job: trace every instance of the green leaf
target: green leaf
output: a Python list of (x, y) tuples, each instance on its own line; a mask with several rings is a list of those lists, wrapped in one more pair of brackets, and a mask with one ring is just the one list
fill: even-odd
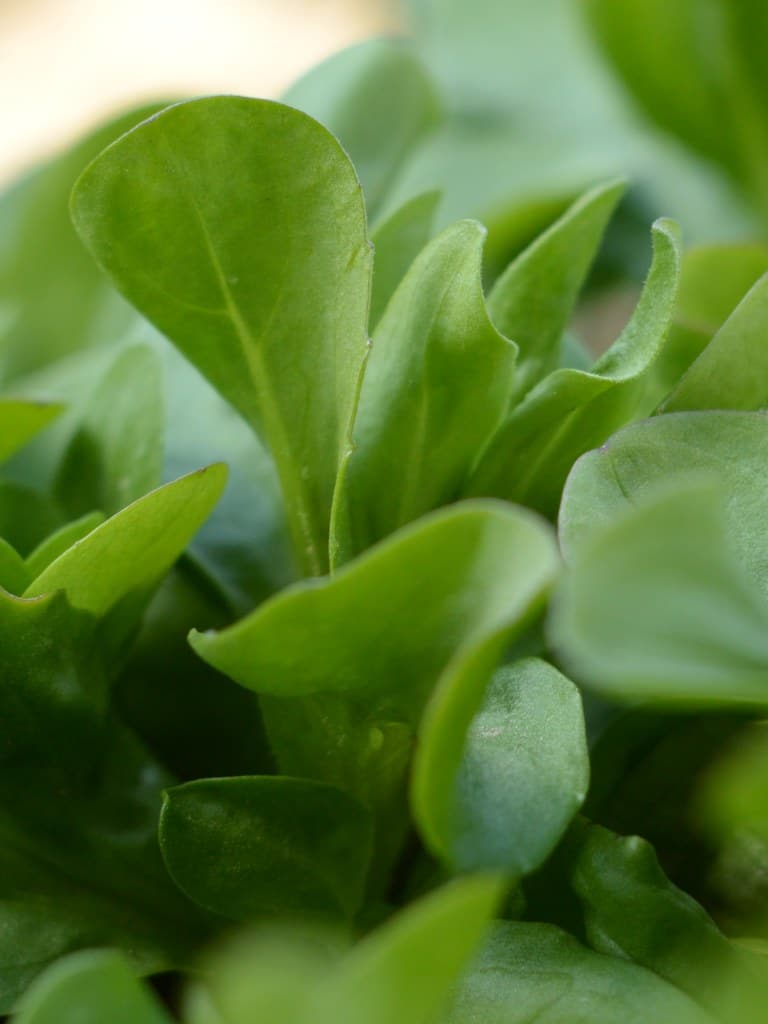
[(148, 989), (140, 984), (122, 955), (111, 951), (87, 951), (74, 954), (60, 961), (46, 971), (34, 984), (22, 1001), (18, 1012), (14, 1017), (15, 1024), (105, 1024), (106, 1020), (113, 1024), (170, 1024), (171, 1020)]
[(768, 513), (768, 480), (764, 474), (765, 453), (768, 448), (768, 418), (760, 413), (707, 411), (666, 415), (623, 429), (598, 450), (583, 456), (574, 468), (564, 492), (559, 525), (561, 545), (567, 559), (573, 557), (590, 536), (608, 526), (660, 488), (687, 474), (702, 473), (720, 481), (728, 496), (726, 516), (728, 551), (733, 551), (740, 565), (768, 598), (768, 546), (764, 543), (766, 517)]
[(407, 201), (386, 219), (372, 229), (371, 238), (374, 245), (374, 270), (369, 321), (373, 329), (378, 325), (389, 301), (411, 265), (431, 237), (435, 211), (440, 199), (440, 191), (429, 191), (421, 194)]
[(551, 640), (576, 678), (615, 698), (652, 700), (664, 703), (735, 706), (765, 705), (768, 700), (768, 604), (732, 554), (724, 492), (711, 484), (688, 481), (676, 482), (594, 533), (579, 546), (555, 596), (549, 626)]
[(768, 844), (768, 788), (765, 783), (768, 778), (768, 738), (765, 722), (758, 722), (734, 742), (711, 766), (696, 797), (696, 816), (713, 839), (723, 841), (740, 834), (758, 838), (764, 844)]
[(23, 590), (30, 584), (54, 561), (75, 544), (85, 537), (104, 522), (104, 515), (100, 512), (91, 512), (72, 522), (64, 525), (40, 543), (30, 554), (24, 562), (27, 578)]
[(3, 741), (0, 747), (0, 920), (0, 1012), (7, 1012), (24, 988), (47, 964), (74, 949), (97, 946), (120, 946), (140, 971), (157, 971), (186, 963), (197, 945), (210, 933), (210, 923), (184, 899), (168, 878), (159, 854), (156, 831), (161, 789), (172, 781), (114, 718), (109, 709), (109, 674), (101, 658), (91, 617), (71, 611), (61, 594), (25, 601), (0, 593), (0, 645), (3, 651), (3, 672), (0, 681), (0, 719), (3, 723)]
[(1, 398), (0, 403), (0, 461), (4, 461), (25, 445), (63, 411), (61, 405), (10, 398)]
[(306, 1014), (301, 1017), (301, 1024), (392, 1024), (428, 1024), (443, 1017), (438, 1014), (446, 1004), (461, 969), (479, 944), (504, 890), (498, 878), (490, 875), (479, 876), (458, 880), (426, 897), (399, 914), (352, 950), (319, 988)]
[(761, 1019), (754, 1015), (759, 1006), (765, 1007), (768, 996), (768, 976), (761, 958), (730, 943), (700, 905), (665, 878), (651, 846), (639, 837), (622, 838), (602, 828), (590, 825), (583, 832), (573, 867), (573, 885), (584, 909), (588, 941), (599, 952), (618, 956), (642, 965), (679, 988), (720, 1020), (744, 1022)]
[(0, 538), (0, 587), (12, 594), (18, 595), (22, 593), (31, 581), (32, 577), (29, 572), (25, 561), (11, 544)]
[(118, 337), (135, 315), (109, 285), (83, 247), (72, 226), (69, 213), (69, 194), (81, 170), (110, 142), (159, 108), (156, 104), (131, 111), (103, 125), (67, 151), (23, 176), (0, 197), (0, 309), (9, 313), (9, 323), (3, 330), (2, 379), (15, 379), (84, 348)]
[(362, 806), (339, 789), (306, 780), (276, 777), (245, 777), (194, 781), (167, 791), (160, 823), (160, 842), (166, 866), (179, 887), (199, 905), (236, 921), (272, 916), (355, 915), (362, 899), (371, 846), (371, 819)]
[(651, 370), (667, 334), (673, 313), (680, 267), (680, 248), (675, 226), (667, 221), (659, 221), (653, 227), (654, 257), (643, 293), (633, 316), (617, 341), (595, 364), (591, 372), (567, 369), (556, 370), (534, 387), (508, 417), (479, 462), (468, 488), (471, 494), (490, 494), (524, 503), (550, 515), (555, 515), (565, 478), (577, 457), (606, 440), (616, 429), (635, 418), (650, 413), (662, 396), (655, 394)]
[(470, 1021), (481, 1021), (485, 1024), (614, 1024), (647, 1024), (650, 1020), (663, 1024), (714, 1024), (714, 1020), (681, 992), (643, 968), (616, 958), (599, 955), (581, 946), (575, 939), (551, 925), (506, 922), (497, 926), (460, 984), (444, 1024), (466, 1024)]
[(517, 348), (496, 331), (488, 316), (481, 280), (484, 228), (470, 220), (449, 227), (422, 252), (396, 292), (375, 335), (363, 382), (352, 437), (352, 449), (340, 476), (334, 510), (332, 557), (335, 565), (347, 560), (420, 515), (457, 499), (478, 455), (500, 422), (507, 405)]
[(86, 408), (82, 419), (64, 454), (54, 488), (69, 516), (80, 516), (97, 508), (113, 514), (158, 486), (161, 481), (163, 461), (164, 399), (159, 359), (149, 348), (135, 346), (121, 351), (104, 377), (99, 382)]
[(458, 653), (519, 629), (539, 607), (557, 570), (557, 554), (546, 526), (527, 513), (492, 501), (454, 506), (412, 525), (327, 579), (292, 586), (231, 628), (218, 633), (191, 634), (192, 646), (206, 661), (238, 682), (262, 694), (262, 708), (273, 749), (284, 774), (315, 777), (352, 792), (377, 813), (380, 841), (397, 847), (404, 827), (403, 787), (416, 721), (440, 674)]
[(561, 341), (580, 291), (597, 251), (607, 224), (624, 190), (624, 184), (614, 182), (594, 189), (582, 196), (550, 227), (516, 258), (496, 282), (489, 298), (489, 310), (496, 327), (518, 345), (519, 355), (512, 398), (514, 404), (546, 375), (560, 366)]
[(438, 120), (437, 98), (430, 78), (408, 43), (398, 39), (376, 39), (353, 46), (333, 56), (309, 72), (290, 88), (284, 98), (287, 103), (307, 112), (337, 136), (349, 154), (361, 179), (369, 212), (374, 213), (381, 208), (406, 156)]
[(24, 558), (62, 525), (63, 521), (58, 504), (47, 495), (37, 490), (11, 480), (0, 480), (0, 536), (7, 540)]
[(73, 216), (83, 239), (126, 297), (165, 333), (263, 437), (277, 465), (297, 558), (306, 574), (321, 574), (327, 566), (327, 537), (333, 488), (356, 400), (360, 373), (367, 351), (366, 325), (372, 260), (360, 187), (348, 157), (328, 131), (302, 113), (273, 102), (221, 96), (177, 104), (125, 135), (88, 167), (73, 193)]
[(723, 409), (754, 410), (768, 406), (768, 346), (764, 343), (768, 330), (768, 273), (756, 283), (687, 371), (670, 395), (662, 404), (661, 411), (669, 413), (690, 410)]
[(412, 799), (416, 820), (433, 851), (448, 860), (457, 870), (500, 869), (519, 877), (535, 869), (553, 849), (584, 800), (589, 780), (589, 764), (580, 696), (575, 686), (546, 662), (531, 657), (496, 671), (491, 680), (487, 662), (477, 656), (456, 662), (445, 675), (422, 719), (414, 768)]
[(34, 597), (62, 589), (72, 607), (102, 616), (121, 599), (137, 589), (156, 584), (182, 552), (191, 538), (207, 517), (220, 496), (226, 481), (226, 467), (220, 464), (207, 467), (160, 488), (122, 510), (77, 542), (54, 561), (29, 585), (24, 597)]

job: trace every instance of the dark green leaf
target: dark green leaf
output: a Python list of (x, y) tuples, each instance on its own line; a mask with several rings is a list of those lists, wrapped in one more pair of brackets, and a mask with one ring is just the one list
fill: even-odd
[(11, 594), (21, 595), (33, 578), (30, 574), (24, 559), (18, 553), (15, 548), (0, 537), (0, 586)]
[(307, 780), (278, 777), (243, 777), (194, 781), (167, 791), (160, 823), (160, 839), (164, 860), (173, 879), (197, 904), (236, 921), (275, 916), (354, 915), (361, 903), (371, 847), (371, 821), (363, 806), (336, 788)]
[(367, 344), (366, 330), (371, 268), (363, 202), (354, 169), (335, 138), (306, 115), (272, 102), (221, 96), (179, 104), (137, 127), (104, 152), (81, 177), (73, 195), (73, 218), (82, 236), (125, 295), (164, 332), (263, 436), (276, 462), (299, 563), (307, 574), (321, 574), (327, 566), (327, 538), (332, 494), (340, 458), (345, 448)]

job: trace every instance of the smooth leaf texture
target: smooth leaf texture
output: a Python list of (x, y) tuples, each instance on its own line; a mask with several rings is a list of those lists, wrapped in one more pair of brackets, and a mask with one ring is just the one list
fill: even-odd
[(490, 494), (522, 502), (554, 517), (563, 485), (575, 458), (602, 442), (622, 425), (644, 414), (650, 413), (662, 396), (654, 393), (651, 369), (665, 341), (673, 313), (680, 271), (680, 247), (675, 226), (667, 221), (659, 221), (653, 227), (654, 257), (643, 293), (631, 320), (613, 346), (595, 364), (591, 372), (566, 369), (556, 370), (532, 389), (494, 437), (478, 465), (469, 486), (470, 494)]
[(43, 541), (30, 553), (25, 562), (25, 567), (28, 578), (24, 588), (30, 584), (54, 561), (75, 544), (85, 537), (104, 522), (104, 516), (101, 512), (95, 511), (87, 514), (76, 520), (61, 527)]
[(256, 918), (323, 915), (352, 917), (360, 906), (371, 849), (372, 831), (370, 817), (362, 806), (339, 789), (306, 780), (265, 776), (195, 781), (167, 791), (160, 823), (160, 842), (166, 866), (179, 887), (199, 905), (234, 920), (247, 920)]
[(206, 661), (243, 685), (262, 694), (262, 708), (271, 743), (283, 773), (318, 778), (348, 790), (377, 812), (380, 841), (397, 846), (407, 820), (402, 806), (404, 781), (417, 717), (443, 669), (459, 653), (500, 634), (508, 637), (538, 609), (557, 571), (557, 553), (545, 525), (525, 512), (490, 501), (453, 506), (404, 530), (326, 580), (292, 586), (234, 626), (219, 633), (191, 634), (192, 646)]
[(3, 380), (13, 380), (80, 350), (102, 344), (120, 336), (134, 314), (109, 285), (78, 238), (69, 216), (69, 194), (81, 170), (109, 143), (158, 109), (157, 104), (130, 111), (103, 125), (68, 150), (19, 179), (0, 198), (0, 308), (3, 318), (3, 348), (0, 370)]
[(376, 39), (351, 47), (333, 56), (309, 72), (290, 88), (283, 99), (291, 105), (305, 111), (332, 131), (350, 155), (362, 183), (369, 212), (373, 215), (382, 207), (407, 155), (438, 120), (438, 105), (434, 88), (426, 71), (408, 43), (398, 39)]
[(489, 298), (490, 314), (498, 329), (517, 344), (520, 351), (511, 401), (516, 402), (547, 374), (559, 367), (562, 337), (585, 279), (596, 254), (607, 224), (624, 190), (623, 183), (610, 183), (588, 192), (578, 200), (549, 228), (518, 256), (496, 282)]
[(549, 854), (584, 801), (589, 780), (589, 762), (580, 696), (575, 686), (548, 663), (532, 657), (495, 671), (490, 681), (488, 668), (477, 657), (456, 663), (441, 682), (422, 719), (415, 762), (412, 798), (416, 820), (434, 851), (460, 870), (500, 869), (517, 878), (535, 869)]
[(751, 410), (765, 408), (768, 404), (768, 275), (764, 275), (753, 287), (687, 371), (662, 406), (661, 411), (668, 413), (690, 410), (724, 409)]
[(372, 228), (371, 237), (374, 247), (374, 269), (369, 320), (372, 330), (378, 325), (389, 301), (412, 263), (430, 239), (436, 208), (441, 197), (438, 190), (423, 193), (406, 202), (383, 221)]
[(306, 1014), (300, 1018), (300, 1024), (392, 1024), (429, 1024), (441, 1018), (440, 1011), (448, 1001), (458, 973), (479, 944), (503, 892), (503, 887), (498, 878), (490, 875), (479, 876), (458, 880), (431, 894), (399, 914), (353, 949), (319, 989)]
[(63, 457), (56, 481), (56, 493), (70, 516), (77, 517), (97, 508), (110, 516), (161, 484), (163, 462), (164, 408), (163, 384), (159, 359), (149, 348), (136, 346), (122, 350), (96, 389)]
[(22, 1001), (20, 1010), (14, 1017), (15, 1024), (106, 1024), (170, 1024), (171, 1019), (152, 995), (135, 977), (127, 962), (120, 954), (109, 951), (87, 951), (74, 954), (51, 967), (31, 988)]
[(348, 157), (331, 134), (306, 115), (274, 102), (220, 96), (176, 105), (125, 135), (102, 154), (82, 175), (73, 193), (73, 215), (80, 234), (127, 299), (172, 340), (266, 441), (278, 470), (298, 562), (306, 574), (321, 574), (327, 566), (327, 539), (332, 493), (356, 400), (359, 376), (367, 350), (366, 330), (372, 259), (360, 186)]
[(56, 404), (30, 401), (3, 397), (0, 401), (0, 461), (4, 461), (25, 445), (36, 435), (47, 427), (62, 411), (62, 407)]
[(375, 335), (365, 373), (352, 434), (352, 450), (341, 474), (334, 512), (334, 562), (342, 563), (424, 513), (457, 499), (479, 453), (501, 421), (508, 402), (516, 356), (516, 346), (500, 335), (489, 319), (482, 287), (482, 254), (485, 232), (477, 222), (463, 221), (447, 229), (422, 252), (394, 296)]
[(768, 483), (764, 471), (768, 439), (768, 417), (761, 413), (705, 412), (667, 415), (634, 425), (616, 434), (601, 449), (587, 454), (576, 464), (565, 488), (559, 522), (560, 541), (566, 558), (572, 558), (589, 537), (618, 520), (622, 514), (643, 503), (645, 496), (687, 474), (699, 472), (718, 480), (727, 495), (726, 520), (729, 548), (740, 565), (768, 598), (768, 546), (765, 542), (765, 524), (768, 513)]
[(599, 955), (583, 947), (572, 937), (549, 924), (505, 923), (497, 925), (473, 964), (460, 983), (445, 1024), (465, 1024), (476, 1021), (486, 1024), (614, 1024), (619, 1020), (628, 1024), (646, 1024), (651, 1020), (662, 1024), (714, 1024), (714, 1020), (686, 996), (649, 971), (620, 959)]
[(32, 580), (25, 561), (11, 544), (0, 538), (0, 586), (11, 594), (20, 595)]
[(196, 946), (210, 933), (210, 923), (183, 898), (167, 876), (158, 851), (156, 832), (160, 789), (171, 780), (111, 715), (108, 702), (109, 676), (100, 656), (92, 618), (73, 612), (59, 594), (31, 601), (0, 594), (0, 641), (5, 659), (0, 687), (0, 719), (3, 723), (0, 782), (0, 919), (0, 1012), (8, 1011), (20, 993), (48, 963), (75, 949), (98, 946), (120, 946), (142, 972), (160, 970), (186, 963)]
[(761, 958), (730, 943), (703, 909), (665, 877), (649, 844), (636, 837), (624, 838), (598, 827), (588, 825), (583, 834), (573, 868), (573, 884), (584, 909), (587, 934), (591, 945), (598, 951), (637, 962), (670, 982), (716, 1016), (725, 1021), (745, 1022), (760, 1020), (768, 997), (768, 970)]
[(578, 679), (613, 697), (699, 705), (765, 706), (768, 699), (768, 604), (741, 567), (729, 534), (725, 493), (710, 483), (678, 481), (647, 502), (617, 518), (579, 546), (555, 596), (549, 623), (550, 639)]
[(26, 590), (24, 597), (34, 597), (62, 589), (72, 607), (98, 615), (104, 615), (122, 598), (139, 589), (156, 584), (181, 553), (210, 513), (220, 496), (226, 481), (226, 468), (220, 464), (200, 470), (152, 492), (115, 515), (73, 545), (44, 570)]

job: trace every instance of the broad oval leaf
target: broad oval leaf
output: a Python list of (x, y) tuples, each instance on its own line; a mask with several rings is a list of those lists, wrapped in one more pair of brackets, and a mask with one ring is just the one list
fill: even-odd
[(121, 511), (89, 533), (64, 552), (29, 585), (23, 596), (30, 598), (59, 590), (64, 590), (71, 607), (102, 616), (121, 599), (133, 591), (155, 584), (179, 556), (210, 513), (222, 493), (227, 477), (226, 466), (218, 464), (197, 471), (152, 492)]
[(178, 104), (145, 122), (113, 144), (84, 172), (73, 193), (73, 217), (82, 237), (123, 294), (176, 345), (264, 438), (277, 464), (298, 561), (307, 574), (321, 574), (327, 566), (327, 537), (333, 487), (356, 400), (359, 375), (367, 352), (366, 322), (371, 278), (371, 253), (361, 189), (350, 160), (330, 132), (301, 112), (274, 102), (233, 97), (215, 97)]
[(149, 989), (140, 983), (122, 955), (111, 951), (86, 951), (73, 954), (59, 961), (38, 978), (22, 1000), (14, 1020), (15, 1024), (103, 1024), (107, 1021), (111, 1024), (171, 1024), (171, 1020)]
[(482, 286), (482, 253), (486, 230), (476, 222), (463, 221), (446, 229), (422, 251), (394, 295), (377, 330), (365, 372), (352, 434), (352, 448), (341, 473), (334, 508), (333, 560), (337, 563), (347, 560), (419, 516), (458, 497), (482, 448), (500, 423), (508, 403), (517, 348), (498, 333), (489, 318)]
[(574, 677), (618, 699), (648, 699), (668, 704), (764, 706), (768, 703), (768, 604), (741, 567), (731, 544), (724, 493), (709, 483), (679, 481), (596, 531), (577, 548), (569, 571), (563, 577), (550, 611), (549, 634), (554, 647), (561, 653)]
[(591, 372), (568, 369), (557, 369), (534, 387), (511, 413), (486, 450), (469, 482), (469, 493), (493, 495), (524, 503), (554, 517), (565, 481), (575, 459), (602, 442), (621, 426), (641, 415), (648, 415), (663, 396), (655, 394), (651, 369), (663, 346), (672, 318), (680, 271), (680, 246), (676, 226), (670, 221), (657, 221), (653, 229), (654, 257), (643, 293), (632, 318), (613, 346), (596, 362)]
[(361, 903), (371, 849), (371, 819), (365, 809), (347, 794), (330, 786), (302, 779), (254, 776), (194, 781), (167, 791), (160, 821), (160, 843), (167, 869), (180, 888), (197, 904), (236, 921), (278, 916), (354, 915)]
[(505, 888), (497, 876), (478, 875), (452, 882), (401, 912), (352, 950), (319, 988), (300, 1024), (393, 1024), (430, 1024), (441, 1017), (440, 1012), (447, 1003), (460, 971), (480, 942)]
[(478, 656), (458, 662), (447, 671), (422, 719), (415, 763), (412, 796), (415, 817), (432, 850), (460, 870), (499, 869), (517, 878), (532, 871), (547, 857), (584, 801), (589, 780), (589, 762), (580, 696), (576, 687), (552, 666), (536, 658), (525, 659), (492, 673)]
[(608, 526), (660, 487), (688, 474), (701, 472), (719, 480), (728, 496), (726, 508), (728, 541), (742, 567), (768, 598), (768, 545), (765, 540), (765, 525), (768, 514), (768, 479), (764, 470), (768, 448), (768, 415), (730, 411), (713, 411), (669, 414), (627, 427), (598, 449), (583, 456), (574, 467), (565, 487), (560, 513), (559, 528), (561, 547), (569, 559), (590, 536)]
[(462, 978), (448, 1014), (444, 1018), (445, 1024), (466, 1024), (471, 1020), (486, 1024), (615, 1024), (620, 1020), (624, 1024), (714, 1024), (714, 1019), (681, 992), (649, 971), (618, 958), (600, 955), (582, 946), (573, 937), (548, 924), (507, 922), (497, 925), (476, 959)]

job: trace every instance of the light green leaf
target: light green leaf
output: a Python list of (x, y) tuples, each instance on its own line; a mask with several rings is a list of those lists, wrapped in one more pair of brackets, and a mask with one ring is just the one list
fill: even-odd
[(82, 419), (64, 454), (54, 490), (70, 516), (80, 516), (97, 508), (111, 515), (160, 485), (163, 465), (164, 399), (160, 361), (152, 350), (143, 346), (135, 346), (120, 351), (106, 375), (100, 380), (86, 408)]
[(710, 484), (675, 481), (674, 485), (622, 515), (584, 541), (574, 553), (571, 569), (563, 578), (551, 611), (549, 636), (576, 678), (615, 698), (652, 700), (663, 703), (736, 706), (768, 704), (768, 604), (738, 563), (729, 534), (724, 492)]
[(13, 380), (78, 351), (117, 338), (135, 316), (100, 273), (74, 231), (69, 214), (69, 196), (75, 180), (85, 166), (110, 142), (158, 109), (157, 104), (130, 111), (101, 126), (65, 152), (20, 178), (0, 198), (0, 309), (9, 313), (9, 322), (3, 329), (3, 347), (0, 370), (3, 380)]
[(0, 461), (4, 461), (25, 445), (62, 412), (62, 406), (57, 404), (31, 401), (22, 399), (2, 398), (0, 402)]
[(100, 511), (91, 512), (72, 522), (64, 525), (40, 543), (30, 554), (26, 559), (24, 563), (27, 575), (27, 582), (24, 589), (30, 584), (54, 561), (76, 543), (85, 537), (104, 522), (105, 517)]
[(546, 662), (531, 657), (498, 670), (491, 679), (487, 661), (478, 655), (454, 663), (444, 677), (422, 719), (414, 768), (412, 796), (415, 818), (433, 851), (461, 870), (500, 869), (519, 877), (539, 866), (557, 843), (584, 800), (589, 780), (589, 763), (580, 696), (575, 686)]
[(380, 842), (398, 847), (404, 826), (403, 789), (416, 721), (440, 674), (455, 656), (499, 634), (509, 638), (539, 608), (557, 570), (558, 557), (547, 527), (526, 512), (492, 501), (454, 506), (410, 526), (326, 580), (306, 582), (285, 590), (234, 626), (219, 633), (191, 634), (192, 646), (206, 661), (238, 682), (262, 694), (262, 707), (271, 743), (284, 774), (318, 778), (352, 792), (377, 812)]
[(649, 971), (620, 959), (599, 955), (581, 946), (575, 939), (551, 925), (505, 922), (497, 926), (461, 982), (449, 1012), (444, 1019), (445, 1024), (465, 1024), (476, 1021), (486, 1024), (613, 1024), (619, 1021), (625, 1024), (714, 1024), (714, 1020), (686, 996)]
[(435, 212), (440, 199), (440, 191), (429, 191), (421, 194), (407, 201), (382, 222), (372, 228), (371, 238), (374, 245), (374, 270), (369, 320), (372, 330), (378, 325), (389, 301), (414, 260), (430, 239)]
[(400, 39), (376, 39), (353, 46), (333, 56), (306, 74), (288, 90), (284, 98), (286, 103), (305, 111), (335, 134), (349, 153), (362, 182), (369, 212), (374, 213), (381, 208), (406, 156), (438, 119), (437, 99), (430, 78), (408, 43)]
[(754, 1016), (759, 1006), (765, 1007), (768, 996), (768, 973), (763, 959), (730, 943), (700, 905), (666, 879), (651, 846), (639, 837), (623, 838), (597, 826), (588, 826), (582, 833), (572, 869), (573, 886), (583, 906), (588, 940), (597, 951), (629, 960), (646, 967), (684, 992), (719, 1019), (747, 1024), (762, 1018)]
[(670, 414), (625, 428), (598, 450), (583, 456), (573, 469), (564, 492), (559, 525), (561, 545), (567, 558), (573, 558), (582, 544), (660, 488), (685, 475), (699, 472), (720, 480), (728, 496), (726, 514), (729, 554), (732, 550), (741, 566), (768, 598), (768, 546), (765, 542), (765, 524), (768, 513), (768, 480), (764, 471), (768, 439), (768, 417), (761, 413), (716, 411)]
[(752, 288), (690, 367), (661, 407), (661, 411), (669, 413), (690, 410), (723, 409), (751, 410), (764, 408), (768, 403), (768, 274), (765, 274)]
[(34, 597), (62, 589), (72, 607), (102, 616), (121, 599), (136, 590), (155, 584), (179, 556), (206, 518), (219, 498), (226, 482), (226, 467), (218, 464), (197, 471), (158, 489), (119, 512), (61, 554), (26, 590), (24, 597)]
[(307, 574), (321, 574), (327, 566), (327, 537), (333, 487), (355, 405), (361, 368), (367, 352), (366, 324), (372, 263), (360, 186), (348, 157), (331, 134), (304, 114), (275, 102), (221, 96), (177, 104), (125, 135), (88, 167), (73, 193), (73, 215), (81, 236), (127, 298), (166, 334), (264, 438), (277, 465), (298, 562)]
[(606, 226), (624, 190), (624, 184), (614, 182), (591, 190), (578, 199), (561, 217), (516, 258), (496, 282), (489, 298), (489, 308), (492, 319), (498, 329), (518, 345), (519, 355), (512, 398), (514, 404), (546, 375), (559, 366), (562, 337), (587, 274), (596, 254)]
[(42, 975), (25, 995), (14, 1018), (15, 1024), (107, 1024), (171, 1024), (171, 1019), (148, 989), (139, 982), (121, 954), (110, 951), (87, 951), (74, 954), (59, 961)]
[(160, 822), (160, 841), (165, 863), (173, 879), (190, 898), (205, 908), (237, 921), (265, 917), (355, 915), (362, 900), (371, 847), (371, 820), (364, 808), (341, 790), (308, 780), (266, 776), (199, 780), (167, 790)]
[(457, 880), (423, 899), (399, 914), (352, 950), (319, 988), (306, 1014), (300, 1018), (302, 1024), (392, 1024), (433, 1024), (446, 1004), (461, 969), (478, 946), (503, 892), (499, 879), (488, 874)]
[(500, 335), (489, 319), (482, 287), (482, 254), (485, 232), (477, 222), (463, 221), (443, 231), (419, 256), (395, 294), (377, 330), (363, 380), (352, 436), (352, 450), (342, 469), (335, 501), (332, 558), (339, 565), (420, 515), (457, 499), (481, 450), (499, 424), (507, 407), (517, 348)]
[(468, 488), (470, 494), (491, 494), (524, 503), (550, 515), (555, 515), (566, 476), (577, 456), (606, 440), (616, 429), (635, 418), (650, 413), (662, 396), (655, 393), (651, 370), (666, 338), (673, 312), (680, 269), (680, 247), (675, 226), (669, 221), (658, 221), (653, 228), (654, 257), (646, 284), (634, 315), (614, 345), (596, 362), (591, 372), (567, 369), (556, 370), (534, 387), (508, 417), (479, 462)]

